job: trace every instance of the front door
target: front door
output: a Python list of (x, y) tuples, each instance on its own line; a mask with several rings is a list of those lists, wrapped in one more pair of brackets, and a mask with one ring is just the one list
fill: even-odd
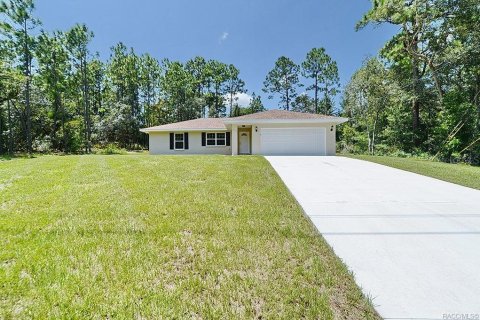
[(239, 132), (239, 154), (250, 154), (250, 134), (249, 132), (241, 131), (243, 132)]

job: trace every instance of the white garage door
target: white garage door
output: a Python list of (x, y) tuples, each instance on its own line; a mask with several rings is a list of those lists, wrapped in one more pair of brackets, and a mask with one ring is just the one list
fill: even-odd
[(326, 155), (326, 133), (325, 128), (261, 128), (260, 132), (261, 136), (261, 154), (268, 155)]

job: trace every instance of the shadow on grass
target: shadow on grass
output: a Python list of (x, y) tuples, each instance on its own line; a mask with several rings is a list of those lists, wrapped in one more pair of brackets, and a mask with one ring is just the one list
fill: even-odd
[(26, 153), (14, 153), (13, 155), (7, 154), (0, 154), (0, 161), (7, 161), (17, 159), (33, 159), (48, 155), (57, 156), (64, 156), (87, 155), (92, 155), (90, 156), (100, 155), (104, 156), (105, 155), (149, 155), (148, 150), (124, 150), (117, 152), (112, 152), (101, 150), (96, 150), (93, 152), (88, 154), (84, 153), (37, 153), (30, 154)]
[(16, 153), (12, 155), (10, 154), (0, 154), (0, 161), (6, 161), (16, 159), (30, 159), (37, 158), (38, 155), (34, 154), (20, 153)]

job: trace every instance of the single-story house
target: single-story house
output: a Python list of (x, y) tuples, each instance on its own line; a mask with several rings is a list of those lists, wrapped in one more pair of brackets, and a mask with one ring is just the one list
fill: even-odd
[(229, 118), (202, 118), (141, 129), (140, 131), (149, 134), (149, 149), (151, 154), (223, 154), (227, 155), (250, 154), (273, 155), (335, 155), (336, 149), (336, 125), (345, 122), (349, 119), (339, 117), (279, 110), (270, 110), (264, 112)]

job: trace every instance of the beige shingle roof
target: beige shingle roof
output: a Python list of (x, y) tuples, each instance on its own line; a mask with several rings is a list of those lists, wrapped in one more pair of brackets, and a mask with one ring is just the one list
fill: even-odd
[(231, 118), (232, 120), (265, 119), (320, 119), (335, 118), (335, 117), (318, 114), (307, 113), (297, 112), (282, 110), (267, 110), (269, 111), (260, 112), (252, 114), (245, 115), (237, 117)]
[(157, 126), (143, 129), (141, 131), (147, 132), (150, 131), (157, 131), (180, 130), (227, 130), (224, 123), (224, 119), (218, 118), (200, 118), (197, 119), (179, 122)]
[(305, 113), (280, 110), (270, 110), (262, 112), (237, 117), (227, 118), (202, 118), (168, 124), (147, 128), (141, 129), (142, 132), (163, 131), (169, 131), (188, 130), (193, 131), (208, 130), (227, 130), (225, 123), (229, 124), (236, 123), (239, 119), (242, 123), (244, 120), (258, 123), (263, 121), (268, 122), (275, 121), (292, 120), (292, 122), (300, 122), (305, 121), (309, 122), (326, 121), (336, 123), (341, 123), (347, 121), (348, 119), (318, 114)]

